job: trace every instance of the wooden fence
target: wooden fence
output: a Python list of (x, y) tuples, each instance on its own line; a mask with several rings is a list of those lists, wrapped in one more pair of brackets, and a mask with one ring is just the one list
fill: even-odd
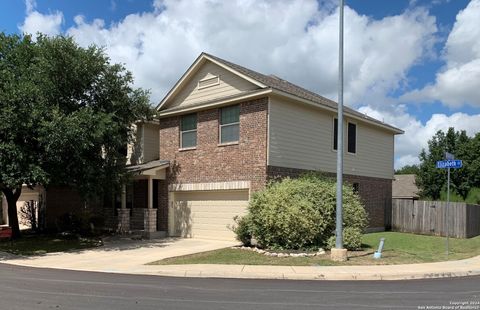
[[(400, 199), (393, 199), (392, 204), (392, 231), (408, 232), (431, 235), (446, 236), (446, 230), (447, 224), (446, 219), (447, 211), (446, 202), (440, 201), (424, 201)], [(474, 205), (457, 202), (450, 202), (448, 211), (449, 231), (449, 236), (459, 238), (469, 238), (480, 235), (480, 205)]]

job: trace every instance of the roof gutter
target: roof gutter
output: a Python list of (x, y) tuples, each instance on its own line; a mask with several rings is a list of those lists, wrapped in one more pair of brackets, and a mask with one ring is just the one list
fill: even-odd
[(203, 104), (196, 105), (191, 107), (188, 107), (173, 111), (169, 111), (161, 112), (160, 110), (159, 116), (160, 118), (193, 112), (210, 108), (213, 108), (229, 104), (240, 102), (245, 100), (258, 98), (272, 93), (272, 89), (261, 90), (256, 92), (236, 97), (223, 100), (220, 100)]

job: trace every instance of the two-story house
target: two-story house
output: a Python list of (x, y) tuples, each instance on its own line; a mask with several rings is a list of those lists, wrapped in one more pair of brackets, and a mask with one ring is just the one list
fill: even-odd
[[(208, 54), (202, 53), (158, 105), (159, 123), (137, 124), (137, 135), (142, 145), (140, 150), (130, 150), (136, 157), (128, 168), (134, 175), (134, 181), (121, 196), (121, 209), (107, 211), (112, 216), (118, 214), (118, 222), (123, 229), (144, 230), (150, 234), (221, 239), (232, 239), (234, 235), (228, 227), (232, 225), (234, 216), (244, 214), (252, 193), (261, 189), (273, 178), (289, 176), (294, 177), (306, 171), (321, 171), (334, 176), (336, 169), (337, 143), (337, 106), (335, 102), (272, 75), (267, 76)], [(369, 216), (370, 230), (381, 230), (385, 228), (385, 217), (391, 207), (394, 152), (394, 136), (404, 131), (345, 107), (344, 112), (344, 178), (361, 196)]]

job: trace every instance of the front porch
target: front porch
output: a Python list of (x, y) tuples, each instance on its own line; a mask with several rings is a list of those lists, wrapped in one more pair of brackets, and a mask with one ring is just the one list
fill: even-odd
[(116, 197), (115, 202), (114, 219), (116, 216), (116, 231), (120, 233), (141, 233), (142, 237), (151, 238), (163, 237), (167, 236), (168, 226), (168, 187), (166, 179), (166, 171), (169, 166), (169, 161), (156, 160), (143, 164), (128, 166), (127, 169), (132, 175), (131, 182), (123, 186), (121, 193)]

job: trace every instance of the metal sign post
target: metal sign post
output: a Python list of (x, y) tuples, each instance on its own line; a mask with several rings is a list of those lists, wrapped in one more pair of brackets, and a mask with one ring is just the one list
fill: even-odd
[(450, 234), (449, 225), (449, 217), (450, 191), (450, 169), (452, 168), (456, 169), (462, 167), (462, 160), (455, 160), (452, 154), (446, 152), (445, 155), (446, 160), (442, 161), (437, 161), (436, 167), (440, 169), (447, 169), (447, 202), (445, 219), (446, 223), (446, 255), (449, 256), (449, 232)]
[(446, 254), (448, 257), (449, 253), (449, 232), (450, 234), (449, 225), (449, 213), (450, 193), (450, 168), (451, 167), (447, 168), (447, 197), (446, 216)]

